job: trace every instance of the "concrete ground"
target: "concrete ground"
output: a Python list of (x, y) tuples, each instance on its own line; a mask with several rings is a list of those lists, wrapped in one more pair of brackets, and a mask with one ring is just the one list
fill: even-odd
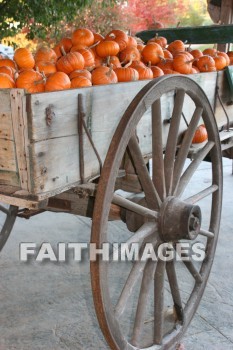
[[(92, 301), (88, 260), (81, 263), (70, 261), (66, 263), (38, 263), (33, 260), (28, 263), (24, 263), (19, 260), (19, 242), (34, 242), (39, 244), (46, 241), (56, 246), (60, 242), (89, 242), (91, 219), (64, 214), (43, 213), (28, 220), (18, 219), (7, 244), (1, 253), (0, 262), (0, 350), (97, 350), (107, 350), (108, 348), (101, 334), (96, 318)], [(233, 258), (232, 254), (233, 244), (232, 236), (233, 232), (233, 176), (231, 172), (232, 161), (224, 159), (224, 197), (220, 237), (214, 263), (208, 284), (200, 305), (183, 341), (186, 350), (233, 350)], [(204, 163), (197, 173), (196, 182), (208, 182), (208, 163)]]

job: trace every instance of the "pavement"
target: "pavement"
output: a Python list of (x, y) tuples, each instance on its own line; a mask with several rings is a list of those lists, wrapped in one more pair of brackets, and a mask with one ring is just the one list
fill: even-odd
[[(60, 242), (88, 242), (90, 237), (91, 219), (61, 213), (57, 214), (47, 212), (26, 220), (18, 218), (13, 231), (0, 257), (0, 350), (105, 350), (109, 349), (99, 329), (93, 305), (88, 261), (78, 262), (71, 261), (65, 262), (39, 262), (32, 259), (28, 262), (21, 262), (19, 256), (19, 243), (24, 242), (34, 242), (39, 245), (43, 242), (48, 242), (55, 246)], [(232, 254), (233, 244), (233, 199), (233, 188), (232, 161), (224, 158), (224, 189), (223, 208), (219, 241), (213, 266), (206, 290), (199, 307), (190, 326), (182, 342), (184, 350), (233, 350), (233, 258)], [(209, 163), (204, 163), (196, 173), (195, 183), (208, 182), (208, 176)]]

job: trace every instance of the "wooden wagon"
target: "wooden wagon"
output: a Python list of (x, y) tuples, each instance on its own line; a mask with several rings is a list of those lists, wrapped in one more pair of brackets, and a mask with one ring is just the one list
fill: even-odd
[[(139, 246), (139, 260), (126, 263), (107, 262), (100, 258), (91, 262), (91, 276), (94, 302), (99, 323), (110, 348), (115, 350), (164, 349), (173, 349), (189, 325), (203, 294), (209, 275), (216, 247), (220, 223), (222, 196), (222, 150), (232, 146), (231, 115), (233, 110), (230, 90), (224, 71), (184, 76), (180, 75), (166, 76), (150, 81), (144, 81), (37, 94), (26, 94), (22, 89), (0, 90), (0, 193), (2, 226), (0, 237), (0, 245), (2, 250), (13, 227), (16, 217), (27, 218), (45, 211), (63, 212), (92, 217), (93, 221), (91, 237), (91, 242), (102, 248), (103, 243), (121, 240), (111, 230), (110, 220), (119, 220), (119, 224), (128, 228), (128, 235), (124, 241), (130, 248), (134, 242)], [(199, 241), (204, 245), (205, 259), (195, 262), (186, 254), (182, 261), (148, 258), (142, 261), (144, 247), (149, 244), (157, 251), (162, 243), (164, 256), (180, 242), (193, 244)], [(194, 178), (199, 166), (207, 159), (211, 165), (209, 183), (199, 190), (192, 192)], [(197, 126), (203, 123), (207, 126), (208, 140), (197, 147), (191, 144)], [(119, 277), (119, 290), (113, 290), (111, 280)], [(184, 295), (180, 288), (182, 278), (187, 285)], [(201, 211), (203, 201), (205, 205), (205, 211)]]

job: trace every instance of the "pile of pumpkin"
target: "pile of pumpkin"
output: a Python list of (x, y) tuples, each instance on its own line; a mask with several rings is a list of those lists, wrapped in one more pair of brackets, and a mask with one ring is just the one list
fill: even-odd
[(42, 47), (37, 50), (34, 55), (26, 48), (18, 48), (15, 52), (13, 60), (8, 58), (0, 57), (0, 88), (22, 88), (31, 93), (47, 91), (52, 91), (96, 85), (116, 83), (156, 78), (165, 74), (191, 74), (201, 72), (209, 72), (223, 69), (228, 65), (233, 63), (233, 52), (225, 53), (211, 48), (203, 51), (187, 49), (184, 43), (180, 40), (175, 40), (168, 45), (165, 37), (156, 36), (146, 44), (120, 30), (113, 30), (104, 37), (85, 28), (79, 28), (73, 32), (71, 38), (65, 37), (53, 48)]

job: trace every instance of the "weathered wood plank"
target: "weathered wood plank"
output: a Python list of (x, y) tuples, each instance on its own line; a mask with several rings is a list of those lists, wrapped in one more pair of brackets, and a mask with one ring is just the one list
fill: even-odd
[[(84, 97), (84, 105), (89, 126), (92, 125), (91, 129), (97, 132), (105, 133), (116, 120), (119, 120), (128, 105), (136, 94), (145, 85), (150, 81), (147, 80), (129, 83), (121, 83), (112, 85), (98, 86), (80, 89), (75, 89), (39, 94), (29, 95), (27, 103), (27, 109), (30, 121), (29, 126), (29, 136), (31, 140), (36, 141), (77, 134), (78, 97), (78, 94), (82, 93)], [(54, 114), (50, 127), (46, 122), (46, 108), (50, 106)], [(99, 123), (101, 118), (101, 125)]]
[(0, 185), (4, 185), (4, 187), (9, 186), (14, 186), (19, 187), (20, 185), (19, 177), (17, 173), (16, 172), (6, 171), (1, 171), (0, 169)]
[(17, 168), (15, 156), (15, 143), (12, 141), (8, 140), (0, 139), (0, 170), (10, 171), (14, 171), (17, 172)]
[(12, 120), (14, 135), (15, 142), (16, 146), (16, 154), (21, 188), (25, 190), (30, 190), (29, 165), (28, 140), (27, 131), (28, 133), (27, 122), (27, 118), (25, 109), (24, 96), (24, 90), (16, 89), (11, 89), (11, 100)]
[(12, 125), (11, 114), (10, 94), (11, 89), (0, 89), (0, 97), (1, 95), (0, 102), (0, 139), (9, 140), (13, 141), (14, 140), (13, 135)]

